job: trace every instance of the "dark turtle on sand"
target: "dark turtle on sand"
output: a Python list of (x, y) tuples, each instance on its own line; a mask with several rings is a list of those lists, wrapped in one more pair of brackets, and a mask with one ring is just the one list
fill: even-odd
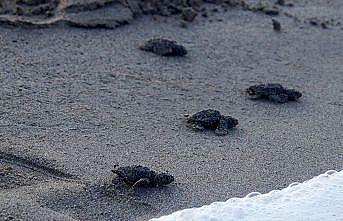
[(150, 169), (150, 168), (138, 165), (134, 165), (128, 166), (118, 167), (118, 165), (115, 165), (115, 168), (111, 171), (117, 175), (117, 177), (115, 178), (119, 179), (128, 185), (133, 188), (136, 187), (151, 187), (164, 186), (169, 184), (173, 182), (175, 178), (171, 175), (165, 172), (159, 173), (155, 171)]
[(220, 112), (216, 110), (208, 109), (209, 110), (204, 110), (196, 113), (191, 116), (187, 119), (187, 126), (194, 129), (199, 130), (214, 130), (215, 134), (220, 135), (227, 135), (229, 130), (229, 129), (233, 128), (238, 125), (238, 120), (229, 116), (223, 116)]
[(142, 50), (151, 52), (157, 54), (161, 56), (183, 56), (187, 54), (187, 51), (184, 46), (177, 44), (177, 42), (161, 38), (154, 38), (156, 39), (151, 39), (147, 41), (139, 47)]
[(266, 99), (275, 102), (280, 103), (284, 103), (290, 101), (294, 101), (301, 97), (302, 93), (293, 89), (289, 89), (285, 88), (280, 84), (260, 84), (258, 85), (250, 86), (246, 91), (249, 96), (253, 99)]

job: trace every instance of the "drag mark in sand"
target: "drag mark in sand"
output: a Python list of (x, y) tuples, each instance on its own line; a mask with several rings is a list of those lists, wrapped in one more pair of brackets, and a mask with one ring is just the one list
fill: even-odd
[(62, 171), (48, 166), (43, 164), (43, 163), (38, 160), (26, 158), (14, 155), (14, 154), (7, 153), (0, 151), (0, 161), (2, 161), (6, 162), (10, 164), (13, 164), (17, 166), (25, 168), (30, 169), (36, 172), (39, 172), (47, 176), (52, 177), (56, 179), (74, 179), (78, 178), (76, 176)]

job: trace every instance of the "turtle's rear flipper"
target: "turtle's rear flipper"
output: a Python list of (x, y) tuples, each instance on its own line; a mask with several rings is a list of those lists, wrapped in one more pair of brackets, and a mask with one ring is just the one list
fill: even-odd
[(133, 184), (131, 188), (134, 189), (137, 187), (148, 187), (150, 184), (150, 180), (146, 178), (143, 178), (137, 181), (137, 182)]

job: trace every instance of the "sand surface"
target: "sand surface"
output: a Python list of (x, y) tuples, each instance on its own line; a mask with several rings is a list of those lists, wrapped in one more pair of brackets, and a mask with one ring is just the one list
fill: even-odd
[[(296, 16), (281, 15), (276, 17), (282, 26), (282, 32), (272, 30), (271, 16), (233, 8), (224, 13), (220, 7), (207, 18), (199, 17), (185, 29), (179, 26), (180, 18), (141, 16), (129, 24), (112, 30), (74, 28), (63, 25), (40, 29), (0, 26), (0, 182), (0, 219), (29, 220), (143, 220), (168, 214), (177, 210), (243, 196), (253, 191), (265, 192), (285, 187), (293, 181), (301, 182), (330, 169), (343, 170), (343, 59), (342, 26), (337, 24), (325, 29), (302, 22), (316, 15), (321, 19), (332, 19), (343, 22), (343, 5), (340, 0), (330, 1), (294, 1), (295, 7), (282, 7), (283, 11)], [(115, 162), (122, 165), (140, 164), (162, 171), (167, 170), (175, 176), (177, 182), (166, 188), (140, 190), (133, 194), (119, 193), (107, 188), (112, 177), (111, 170)], [(208, 108), (216, 109), (239, 120), (239, 126), (226, 136), (219, 137), (210, 132), (195, 132), (186, 127), (184, 115)], [(244, 89), (251, 85), (266, 82), (277, 82), (304, 92), (300, 101), (280, 105), (262, 101), (251, 101), (244, 96)], [(161, 35), (177, 41), (188, 49), (188, 55), (182, 58), (162, 57), (136, 49), (142, 41)]]

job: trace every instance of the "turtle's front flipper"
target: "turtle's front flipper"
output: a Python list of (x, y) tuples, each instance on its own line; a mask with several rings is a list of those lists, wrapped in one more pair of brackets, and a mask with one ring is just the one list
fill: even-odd
[(150, 180), (147, 178), (143, 178), (137, 181), (137, 182), (133, 184), (131, 188), (134, 189), (137, 187), (146, 187), (150, 185)]
[(275, 95), (269, 95), (268, 98), (270, 101), (278, 103), (286, 103), (288, 100), (288, 95), (286, 94), (277, 94)]
[(193, 129), (194, 130), (201, 131), (205, 130), (205, 127), (199, 124), (187, 122), (187, 127)]
[(221, 116), (218, 127), (215, 130), (215, 134), (219, 136), (223, 136), (228, 134), (229, 130), (229, 129), (233, 128), (238, 125), (238, 120), (229, 116)]

